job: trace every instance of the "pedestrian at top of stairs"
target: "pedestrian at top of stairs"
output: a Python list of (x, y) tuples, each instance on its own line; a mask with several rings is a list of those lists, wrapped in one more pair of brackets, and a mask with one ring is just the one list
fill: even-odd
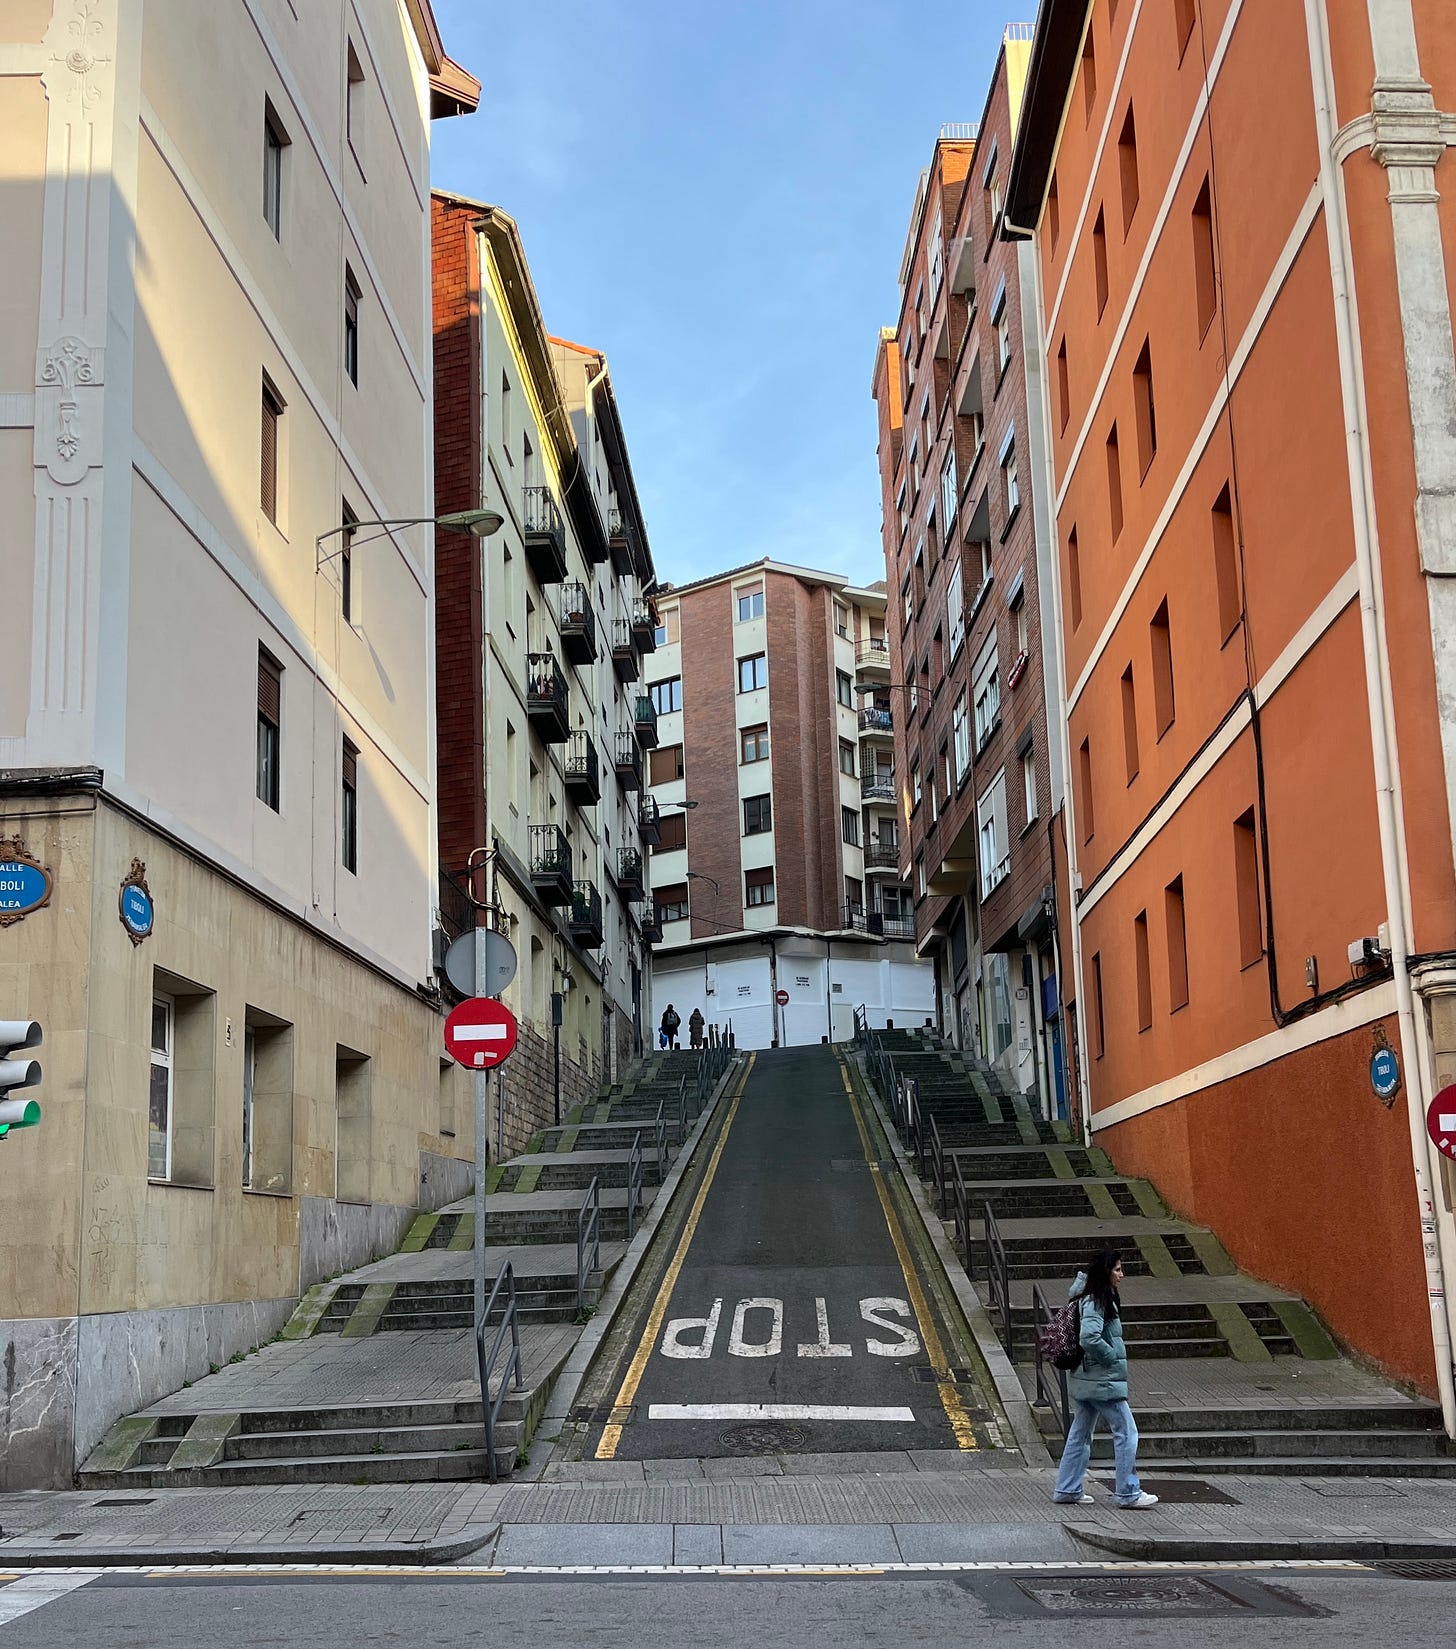
[(678, 1048), (678, 1031), (682, 1020), (670, 1002), (662, 1015), (660, 1025), (661, 1047), (674, 1050)]
[(1119, 1253), (1106, 1249), (1091, 1260), (1085, 1272), (1078, 1273), (1069, 1290), (1069, 1298), (1078, 1303), (1079, 1341), (1083, 1354), (1081, 1363), (1067, 1375), (1068, 1394), (1076, 1409), (1063, 1448), (1053, 1499), (1060, 1503), (1090, 1504), (1094, 1498), (1085, 1491), (1085, 1475), (1090, 1458), (1092, 1438), (1099, 1419), (1105, 1421), (1113, 1438), (1115, 1469), (1115, 1501), (1123, 1509), (1145, 1509), (1158, 1503), (1158, 1497), (1143, 1491), (1136, 1470), (1137, 1428), (1129, 1403), (1128, 1362), (1121, 1321), (1118, 1287), (1124, 1273)]
[(704, 1017), (700, 1009), (695, 1007), (688, 1021), (691, 1048), (698, 1051), (703, 1045)]

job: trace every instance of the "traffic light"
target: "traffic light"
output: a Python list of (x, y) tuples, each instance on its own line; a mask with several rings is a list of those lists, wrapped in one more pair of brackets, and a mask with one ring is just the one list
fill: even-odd
[(42, 1068), (38, 1060), (15, 1056), (21, 1050), (38, 1047), (42, 1040), (42, 1028), (39, 1022), (31, 1020), (0, 1021), (0, 1140), (5, 1139), (13, 1128), (32, 1126), (40, 1122), (42, 1108), (34, 1098), (15, 1097), (11, 1091), (39, 1086), (42, 1078)]

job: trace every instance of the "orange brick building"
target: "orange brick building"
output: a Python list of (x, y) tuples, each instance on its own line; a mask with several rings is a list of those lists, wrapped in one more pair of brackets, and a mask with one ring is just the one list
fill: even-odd
[(1006, 232), (1035, 242), (1059, 574), (1055, 594), (1064, 683), (1070, 948), (1075, 959), (1080, 1079), (1094, 1137), (1127, 1173), (1150, 1175), (1180, 1212), (1212, 1225), (1244, 1267), (1308, 1296), (1343, 1341), (1452, 1406), (1448, 1277), (1456, 1277), (1452, 1168), (1425, 1139), (1427, 1101), (1456, 1075), (1456, 904), (1451, 803), (1456, 777), (1456, 390), (1449, 306), (1456, 233), (1456, 40), (1445, 0), (1043, 0), (1007, 200)]

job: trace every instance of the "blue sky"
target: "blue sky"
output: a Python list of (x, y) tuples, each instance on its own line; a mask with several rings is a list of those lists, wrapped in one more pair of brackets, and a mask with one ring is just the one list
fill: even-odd
[(869, 581), (883, 576), (871, 377), (878, 327), (896, 320), (898, 267), (919, 170), (928, 163), (941, 122), (978, 119), (1005, 21), (1030, 20), (1034, 4), (1011, 16), (982, 0), (879, 5), (848, 0), (727, 0), (717, 4), (551, 0), (508, 6), (492, 0), (434, 0), (447, 50), (484, 81), (479, 113), (434, 125), (434, 183), (499, 205), (518, 220), (548, 328), (608, 352), (659, 578), (681, 582), (768, 554)]

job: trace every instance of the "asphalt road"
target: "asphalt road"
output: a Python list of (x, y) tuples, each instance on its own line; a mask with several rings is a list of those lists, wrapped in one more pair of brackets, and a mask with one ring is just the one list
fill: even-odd
[(0, 1583), (0, 1644), (11, 1649), (192, 1649), (202, 1643), (222, 1649), (305, 1643), (312, 1649), (358, 1649), (362, 1645), (468, 1645), (491, 1644), (629, 1645), (633, 1649), (752, 1644), (761, 1648), (862, 1645), (959, 1645), (979, 1649), (1126, 1649), (1126, 1645), (1247, 1646), (1383, 1649), (1449, 1641), (1452, 1587), (1362, 1573), (1154, 1574), (1127, 1568), (1144, 1601), (1112, 1600), (1085, 1580), (1044, 1570), (822, 1578), (650, 1578), (380, 1577), (222, 1577), (195, 1582), (106, 1574), (7, 1621), (5, 1612), (23, 1600)]
[(759, 1052), (711, 1163), (696, 1223), (689, 1222), (658, 1298), (642, 1306), (617, 1372), (600, 1386), (616, 1420), (589, 1435), (585, 1458), (672, 1458), (974, 1447), (979, 1393), (937, 1383), (933, 1374), (959, 1362), (915, 1258), (885, 1201), (870, 1159), (875, 1147), (846, 1085), (845, 1069), (829, 1047)]

